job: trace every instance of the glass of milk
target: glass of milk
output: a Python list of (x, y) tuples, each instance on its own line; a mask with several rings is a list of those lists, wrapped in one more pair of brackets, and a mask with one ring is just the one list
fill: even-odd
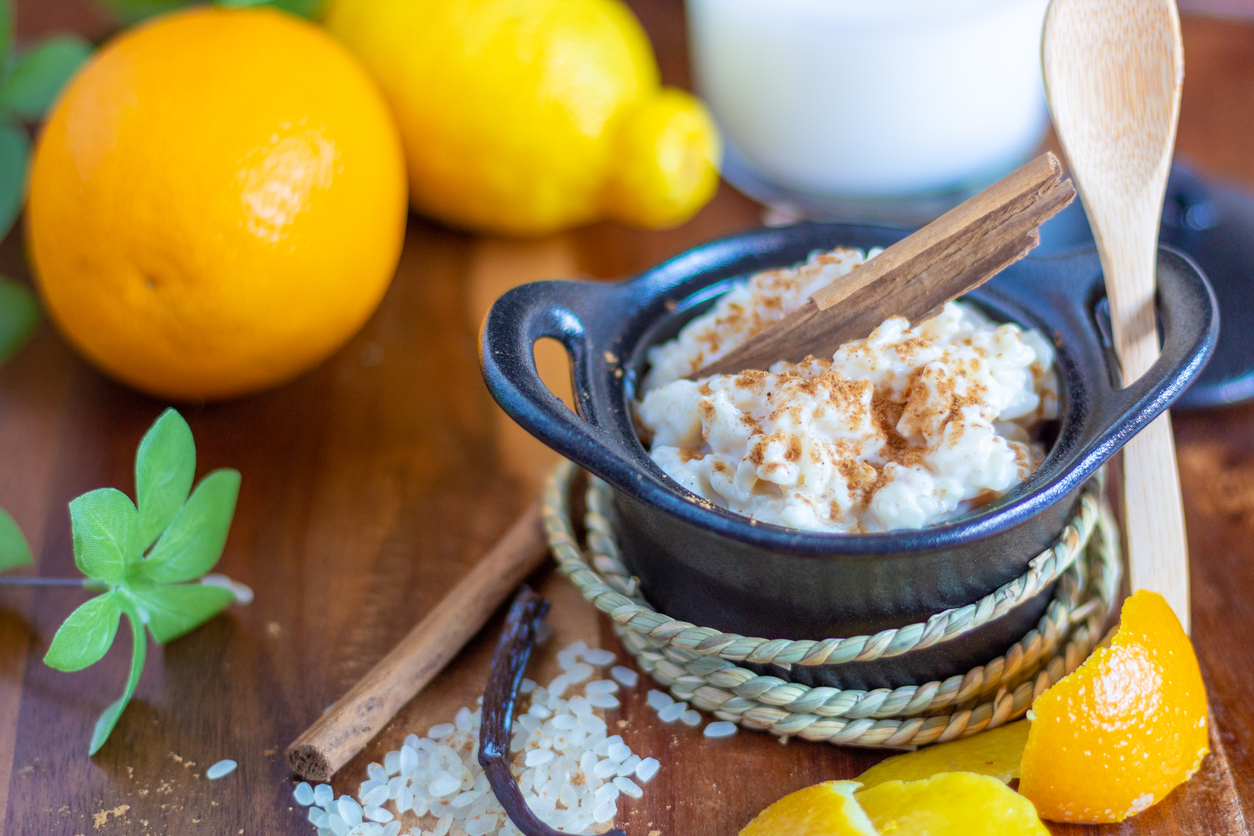
[(1047, 0), (686, 0), (691, 53), (696, 85), (714, 113), (726, 140), (725, 176), (741, 190), (764, 202), (789, 206), (807, 216), (924, 223), (1030, 159), (1038, 150), (1048, 122), (1040, 66), (1040, 37)]

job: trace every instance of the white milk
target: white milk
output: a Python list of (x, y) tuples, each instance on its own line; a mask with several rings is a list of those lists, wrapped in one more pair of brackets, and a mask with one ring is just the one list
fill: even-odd
[(822, 197), (899, 198), (983, 186), (1027, 160), (1038, 146), (1048, 120), (1040, 69), (1040, 35), (1047, 0), (686, 0), (696, 86), (713, 110), (733, 154), (743, 158), (761, 179), (794, 192)]

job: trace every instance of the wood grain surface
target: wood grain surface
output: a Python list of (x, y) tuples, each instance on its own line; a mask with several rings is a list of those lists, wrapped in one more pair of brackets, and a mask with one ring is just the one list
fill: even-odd
[[(72, 675), (52, 671), (40, 661), (57, 626), (83, 598), (75, 590), (0, 591), (0, 821), (7, 836), (310, 835), (303, 811), (292, 804), (284, 748), (422, 619), (529, 502), (553, 455), (505, 420), (480, 383), (475, 353), (477, 326), (489, 302), (514, 283), (577, 274), (608, 279), (628, 276), (692, 245), (760, 224), (761, 208), (724, 186), (713, 203), (681, 229), (653, 234), (603, 224), (536, 241), (487, 240), (412, 219), (398, 275), (381, 308), (358, 336), (322, 367), (278, 391), (221, 405), (182, 407), (198, 442), (200, 471), (231, 465), (243, 473), (239, 507), (220, 570), (252, 586), (256, 600), (151, 653), (136, 697), (108, 743), (93, 760), (85, 756), (94, 718), (121, 691), (129, 655), (125, 636), (100, 665)], [(1214, 750), (1201, 773), (1164, 803), (1117, 828), (1054, 827), (1056, 834), (1246, 834), (1254, 809), (1254, 468), (1254, 407), (1176, 417), (1176, 428), (1192, 556), (1193, 632), (1213, 705)], [(28, 533), (43, 575), (69, 575), (73, 569), (66, 502), (81, 492), (109, 484), (131, 492), (134, 446), (165, 404), (135, 394), (98, 375), (45, 323), (31, 344), (0, 371), (0, 502)], [(659, 757), (664, 768), (618, 820), (632, 836), (729, 836), (775, 798), (815, 781), (854, 776), (883, 755), (746, 733), (711, 742), (691, 728), (660, 725), (644, 703), (642, 686), (611, 719), (635, 751)], [(1187, 18), (1184, 32), (1188, 63), (1179, 149), (1203, 170), (1254, 185), (1254, 27), (1210, 18)], [(336, 792), (354, 790), (366, 767), (408, 734), (445, 721), (481, 692), (498, 622), (494, 621), (335, 781)], [(570, 585), (543, 572), (534, 580), (553, 601), (554, 646), (580, 637), (617, 649), (607, 625)], [(687, 84), (682, 9), (678, 0), (634, 0), (670, 83)], [(20, 33), (74, 24), (98, 36), (103, 26), (85, 1), (30, 0), (19, 4)], [(541, 369), (559, 394), (566, 385), (560, 348), (541, 348)], [(24, 277), (20, 243), (13, 235), (0, 249), (0, 271)], [(239, 761), (237, 772), (211, 783), (203, 769), (224, 757)], [(533, 664), (539, 678), (554, 674), (552, 657), (542, 652)]]

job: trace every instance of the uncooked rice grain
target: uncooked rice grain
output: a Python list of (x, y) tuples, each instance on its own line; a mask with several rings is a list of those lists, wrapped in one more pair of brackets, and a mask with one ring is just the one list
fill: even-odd
[(361, 823), (362, 819), (362, 807), (351, 797), (347, 795), (342, 795), (337, 803), (337, 809), (339, 815), (351, 828)]
[(643, 790), (636, 784), (628, 778), (620, 776), (613, 779), (613, 783), (623, 794), (632, 798), (639, 798), (643, 796)]
[(556, 756), (551, 750), (543, 749), (536, 749), (527, 753), (525, 757), (525, 765), (529, 767), (542, 765), (550, 761)]
[(608, 800), (596, 807), (593, 814), (593, 821), (599, 824), (608, 822), (612, 820), (616, 812), (616, 806), (613, 800)]
[(394, 817), (392, 813), (386, 809), (372, 805), (363, 807), (363, 814), (365, 818), (375, 822), (386, 823), (391, 822)]
[(590, 695), (597, 694), (611, 694), (619, 691), (619, 684), (612, 680), (597, 680), (588, 684), (585, 688), (585, 693)]
[(234, 771), (238, 765), (236, 761), (228, 759), (224, 759), (210, 766), (205, 773), (205, 777), (211, 780), (216, 780)]
[(726, 721), (712, 722), (705, 727), (703, 734), (707, 737), (716, 738), (727, 737), (733, 735), (737, 732), (737, 726), (733, 723)]
[(687, 702), (674, 702), (658, 710), (658, 716), (661, 721), (665, 723), (670, 723), (679, 719), (687, 709)]
[[(607, 735), (607, 723), (594, 709), (619, 705), (612, 693), (638, 683), (638, 675), (627, 667), (610, 670), (611, 679), (599, 679), (580, 687), (596, 670), (614, 662), (615, 654), (577, 642), (557, 653), (563, 672), (547, 688), (527, 679), (523, 681), (521, 706), (527, 710), (516, 716), (510, 735), (511, 769), (527, 804), (549, 826), (567, 833), (593, 834), (617, 816), (619, 797), (638, 798), (644, 794), (639, 785), (651, 779), (661, 764), (655, 759), (635, 755), (619, 735)], [(336, 799), (329, 785), (298, 784), (292, 797), (309, 808), (308, 819), (321, 836), (520, 836), (520, 832), (506, 817), (477, 761), (481, 709), (461, 708), (452, 722), (431, 726), (428, 738), (408, 734), (399, 750), (386, 753), (382, 763), (370, 763), (356, 799), (346, 795)]]
[(660, 762), (656, 759), (652, 757), (647, 757), (641, 761), (636, 770), (636, 776), (641, 782), (646, 783), (650, 781), (656, 774), (660, 767)]
[(652, 688), (648, 693), (646, 698), (648, 705), (658, 711), (674, 703), (673, 697), (666, 693)]
[(585, 662), (591, 665), (602, 667), (610, 665), (616, 660), (616, 655), (611, 651), (604, 649), (591, 649), (582, 654)]
[(610, 675), (621, 684), (626, 687), (632, 688), (637, 685), (639, 677), (635, 670), (622, 666), (614, 666), (610, 671)]
[(619, 707), (621, 704), (619, 700), (611, 694), (605, 693), (590, 694), (587, 698), (588, 702), (594, 707), (608, 709)]
[(639, 755), (632, 754), (620, 764), (616, 774), (619, 776), (628, 776), (633, 774), (641, 761)]
[(564, 675), (566, 680), (572, 683), (576, 684), (580, 683), (589, 678), (595, 673), (595, 669), (591, 665), (581, 662), (579, 662), (567, 669)]

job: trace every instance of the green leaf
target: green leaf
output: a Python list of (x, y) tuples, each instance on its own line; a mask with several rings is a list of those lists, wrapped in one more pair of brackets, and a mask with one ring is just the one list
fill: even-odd
[(124, 25), (129, 25), (152, 16), (159, 14), (187, 5), (189, 0), (100, 0), (101, 4), (109, 10), (118, 22)]
[(89, 756), (96, 754), (106, 741), (114, 728), (120, 716), (133, 695), (141, 675), (146, 657), (146, 638), (142, 624), (137, 614), (127, 609), (126, 614), (132, 628), (133, 644), (132, 664), (123, 696), (106, 709), (96, 723), (89, 748)]
[(323, 0), (218, 0), (218, 5), (231, 8), (266, 6), (280, 9), (305, 18), (312, 18), (320, 12), (324, 4)]
[(69, 506), (72, 526), (74, 553), (77, 566), (84, 575), (110, 584), (120, 583), (126, 575), (127, 566), (139, 561), (138, 513), (128, 497), (114, 488), (104, 488), (89, 492), (71, 501)]
[(89, 600), (73, 612), (58, 630), (44, 658), (44, 663), (55, 669), (66, 672), (81, 670), (100, 660), (112, 645), (116, 633), (121, 612), (116, 592), (109, 592)]
[(222, 552), (234, 512), (241, 474), (231, 469), (213, 471), (201, 481), (186, 504), (179, 510), (146, 559), (136, 568), (136, 581), (153, 583), (176, 583), (195, 579), (209, 571), (217, 562)]
[(0, 0), (0, 67), (7, 66), (9, 56), (12, 50), (14, 38), (12, 0)]
[(20, 55), (14, 63), (3, 89), (3, 102), (9, 111), (22, 119), (33, 121), (42, 118), (67, 82), (92, 52), (91, 44), (77, 35), (59, 35), (51, 37)]
[(167, 409), (159, 417), (140, 442), (136, 458), (136, 484), (139, 515), (139, 534), (141, 550), (145, 550), (155, 542), (187, 500), (194, 478), (196, 454), (192, 432), (180, 414), (173, 409)]
[(40, 319), (40, 306), (34, 294), (23, 285), (0, 275), (0, 366), (23, 345), (33, 332)]
[(162, 644), (189, 632), (223, 611), (235, 599), (232, 590), (219, 586), (196, 584), (178, 584), (174, 585), (131, 585), (130, 591), (137, 601), (141, 614), (147, 618), (147, 624), (157, 642)]
[(30, 146), (29, 138), (24, 128), (7, 122), (0, 122), (0, 239), (8, 234), (19, 212), (25, 189), (26, 177)]
[(0, 572), (20, 566), (33, 564), (33, 557), (28, 544), (21, 530), (11, 516), (0, 508)]

